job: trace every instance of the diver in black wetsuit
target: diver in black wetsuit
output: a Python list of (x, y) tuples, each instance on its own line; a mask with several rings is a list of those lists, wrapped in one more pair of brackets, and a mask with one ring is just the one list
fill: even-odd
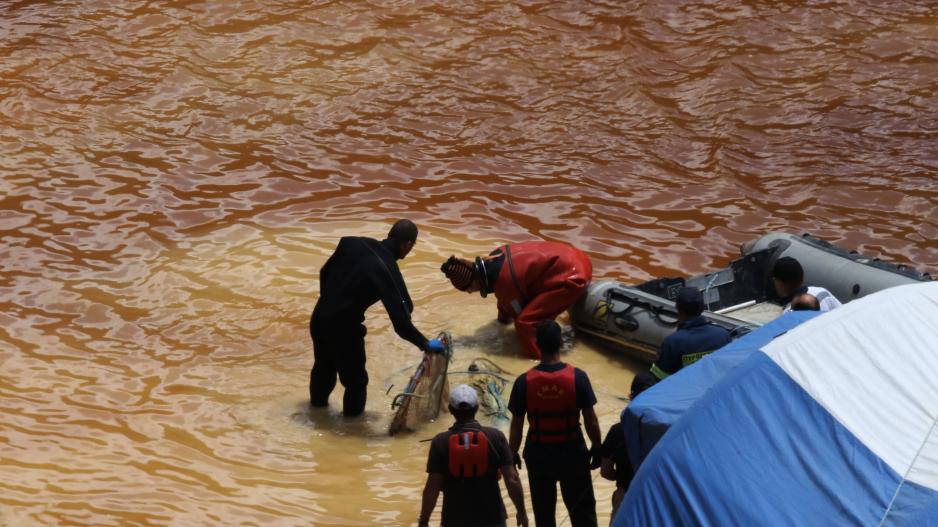
[(410, 317), (413, 305), (397, 263), (407, 255), (415, 245), (418, 232), (416, 225), (408, 220), (399, 220), (394, 224), (385, 240), (379, 241), (364, 237), (342, 237), (335, 251), (320, 270), (320, 295), (311, 317), (310, 328), (314, 351), (314, 363), (310, 378), (310, 395), (312, 407), (327, 407), (329, 396), (335, 386), (337, 375), (345, 390), (343, 401), (343, 415), (356, 417), (364, 411), (367, 394), (368, 375), (365, 366), (366, 358), (364, 340), (366, 329), (363, 324), (366, 310), (378, 300), (382, 302), (391, 320), (396, 333), (425, 352), (442, 352), (443, 344), (437, 339), (430, 341), (412, 324)]

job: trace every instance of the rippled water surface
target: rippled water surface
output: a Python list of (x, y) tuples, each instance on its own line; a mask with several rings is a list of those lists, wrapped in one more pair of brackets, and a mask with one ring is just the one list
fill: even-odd
[[(368, 316), (371, 383), (366, 419), (346, 423), (332, 411), (309, 414), (307, 384), (312, 357), (306, 323), (318, 292), (318, 270), (342, 234), (382, 237), (394, 218), (409, 217), (422, 227), (417, 249), (401, 266), (417, 304), (415, 322), (427, 335), (450, 329), (457, 339), (457, 366), (484, 355), (518, 374), (531, 364), (515, 356), (513, 336), (492, 323), (494, 304), (453, 292), (437, 269), (443, 256), (485, 252), (503, 242), (542, 238), (576, 243), (592, 256), (596, 276), (634, 282), (655, 276), (698, 273), (733, 258), (739, 244), (770, 230), (809, 232), (852, 249), (934, 272), (938, 267), (938, 6), (931, 2), (626, 2), (601, 0), (560, 2), (86, 2), (22, 0), (0, 3), (0, 523), (8, 525), (408, 525), (417, 517), (427, 444), (418, 442), (447, 425), (441, 421), (414, 435), (385, 438), (393, 371), (418, 359), (418, 351), (394, 336), (379, 305)], [(568, 358), (592, 375), (603, 429), (614, 422), (636, 365), (580, 342)], [(609, 483), (596, 480), (601, 522), (608, 518)]]

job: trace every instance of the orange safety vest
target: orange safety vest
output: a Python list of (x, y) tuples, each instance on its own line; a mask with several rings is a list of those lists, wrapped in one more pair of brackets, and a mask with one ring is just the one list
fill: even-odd
[(449, 438), (448, 446), (449, 468), (451, 475), (458, 477), (482, 477), (487, 475), (489, 460), (489, 442), (483, 431), (462, 431), (452, 433)]
[(575, 368), (569, 364), (557, 372), (546, 372), (533, 368), (526, 373), (526, 394), (527, 412), (530, 428), (527, 440), (542, 443), (555, 443), (573, 441), (579, 438), (579, 411), (577, 407), (575, 383)]

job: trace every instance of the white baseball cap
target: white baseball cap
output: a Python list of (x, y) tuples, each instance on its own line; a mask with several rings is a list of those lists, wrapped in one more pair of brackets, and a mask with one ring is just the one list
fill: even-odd
[(478, 397), (475, 389), (465, 384), (460, 384), (454, 388), (450, 394), (449, 401), (450, 408), (478, 408)]

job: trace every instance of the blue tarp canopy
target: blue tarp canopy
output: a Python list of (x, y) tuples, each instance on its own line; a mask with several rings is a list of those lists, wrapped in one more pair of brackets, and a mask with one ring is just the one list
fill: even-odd
[[(631, 412), (643, 428), (645, 415), (667, 430), (645, 457), (614, 519), (614, 526), (789, 526), (793, 525), (938, 526), (938, 281), (890, 288), (805, 321), (771, 340), (800, 315), (788, 316), (717, 352), (711, 361), (678, 374), (638, 397)], [(696, 400), (681, 411), (652, 411), (652, 402), (665, 402), (668, 394)], [(731, 358), (735, 351), (747, 355), (731, 367), (716, 368), (720, 362)], [(662, 423), (667, 415), (673, 418), (668, 428)]]
[(770, 341), (819, 313), (811, 311), (798, 311), (787, 313), (727, 345), (687, 368), (680, 370), (639, 395), (622, 413), (621, 420), (627, 443), (632, 465), (637, 468), (668, 429), (705, 393), (729, 372)]

